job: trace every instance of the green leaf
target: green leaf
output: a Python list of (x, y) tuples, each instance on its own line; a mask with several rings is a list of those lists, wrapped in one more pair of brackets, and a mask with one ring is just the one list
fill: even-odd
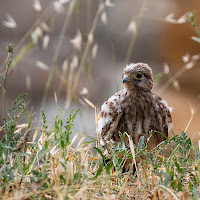
[(176, 162), (175, 161), (176, 168), (177, 166), (177, 170), (180, 174), (181, 173), (183, 172), (178, 163)]
[(192, 26), (196, 26), (195, 25), (194, 13), (193, 12), (190, 12), (187, 14), (187, 18), (189, 22)]
[(141, 151), (144, 144), (144, 136), (141, 136), (139, 140), (138, 147), (138, 151)]
[(191, 181), (189, 181), (189, 187), (191, 193), (193, 188)]
[(105, 157), (100, 149), (96, 147), (92, 147), (95, 149), (96, 149), (96, 151), (100, 154), (104, 161), (106, 160), (106, 157)]
[(83, 144), (88, 144), (97, 142), (99, 140), (94, 139), (96, 140), (87, 141), (82, 143)]
[(182, 191), (182, 186), (183, 186), (181, 182), (179, 180), (177, 187), (178, 187), (178, 191)]
[(1, 75), (0, 76), (0, 80), (4, 80), (5, 78), (5, 76)]
[(159, 165), (156, 163), (153, 165), (155, 170), (156, 169), (157, 169)]
[(5, 168), (10, 167), (10, 165), (3, 165), (0, 169), (0, 174)]
[(155, 130), (155, 132), (161, 134), (167, 141), (168, 139), (168, 137), (162, 133), (158, 131)]
[(195, 145), (194, 144), (195, 152), (195, 159), (198, 160), (199, 158), (199, 150), (197, 146)]
[(111, 161), (109, 162), (108, 162), (106, 166), (105, 166), (107, 174), (110, 174), (110, 170), (113, 166), (113, 162)]
[(48, 149), (48, 141), (45, 141), (45, 149)]
[(119, 135), (121, 139), (121, 142), (124, 142), (125, 134), (125, 133), (122, 134), (119, 130)]
[(65, 149), (63, 148), (65, 148), (65, 144), (64, 141), (61, 141), (61, 148)]
[(1, 84), (0, 83), (0, 87), (3, 94), (5, 93), (5, 90)]
[(74, 180), (78, 180), (81, 176), (82, 175), (78, 172), (74, 174)]
[(23, 169), (21, 160), (18, 156), (16, 159), (17, 166), (20, 174), (21, 176), (23, 173)]
[(100, 175), (103, 169), (103, 164), (104, 166), (103, 162), (99, 167), (99, 169), (98, 169), (96, 174), (95, 177), (96, 178)]
[(171, 180), (175, 179), (174, 178), (174, 169), (173, 169), (169, 170), (170, 181)]
[(26, 174), (29, 169), (30, 165), (31, 167), (32, 162), (30, 162), (26, 165), (25, 165), (23, 170), (25, 174)]
[(198, 193), (197, 188), (193, 188), (192, 193), (192, 194), (194, 198), (192, 198), (196, 200), (200, 198), (199, 197)]
[(152, 152), (150, 150), (150, 158), (153, 164), (155, 161), (154, 156)]
[(172, 183), (171, 181), (171, 186), (174, 190), (176, 183), (175, 179)]
[(168, 187), (169, 178), (168, 177), (167, 173), (162, 172), (162, 175), (165, 177), (164, 182), (164, 186)]
[(13, 48), (12, 44), (8, 44), (6, 48), (9, 53), (13, 53)]
[(193, 181), (194, 179), (193, 184), (197, 186), (198, 182), (198, 180), (195, 176), (194, 174), (193, 177)]

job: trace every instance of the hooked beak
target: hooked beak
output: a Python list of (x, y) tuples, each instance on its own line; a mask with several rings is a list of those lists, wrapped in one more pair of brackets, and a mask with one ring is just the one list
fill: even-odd
[(123, 79), (123, 83), (132, 82), (132, 81), (128, 79), (129, 78), (125, 76)]

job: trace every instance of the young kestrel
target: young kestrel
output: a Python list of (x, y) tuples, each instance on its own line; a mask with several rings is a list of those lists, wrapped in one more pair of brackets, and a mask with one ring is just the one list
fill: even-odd
[[(172, 119), (170, 113), (172, 109), (168, 106), (167, 102), (163, 100), (157, 95), (152, 92), (153, 82), (153, 74), (151, 69), (148, 64), (142, 63), (138, 63), (132, 64), (126, 66), (123, 73), (123, 82), (124, 88), (120, 91), (116, 93), (111, 97), (101, 106), (101, 110), (98, 116), (97, 130), (101, 138), (100, 144), (103, 146), (112, 141), (116, 144), (121, 141), (119, 134), (119, 132), (123, 133), (126, 132), (132, 139), (137, 146), (140, 136), (144, 136), (146, 141), (149, 136), (150, 136), (149, 131), (153, 131), (152, 137), (150, 139), (147, 146), (148, 150), (152, 149), (165, 139), (160, 133), (162, 133), (167, 136), (170, 131), (172, 127)], [(129, 147), (129, 143), (127, 137), (125, 139), (126, 146)]]

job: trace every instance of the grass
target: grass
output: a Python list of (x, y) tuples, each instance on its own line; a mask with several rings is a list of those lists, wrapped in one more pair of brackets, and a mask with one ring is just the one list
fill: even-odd
[[(113, 147), (111, 154), (111, 159), (108, 163), (99, 146), (94, 146), (95, 136), (92, 141), (84, 142), (76, 132), (70, 142), (70, 137), (73, 132), (73, 126), (74, 120), (78, 112), (72, 110), (67, 119), (64, 121), (64, 111), (60, 110), (60, 114), (55, 117), (53, 124), (48, 124), (45, 114), (42, 110), (42, 124), (41, 129), (34, 128), (31, 122), (32, 112), (27, 112), (25, 100), (26, 94), (20, 96), (13, 102), (13, 106), (8, 114), (7, 124), (1, 129), (8, 132), (0, 142), (0, 189), (1, 199), (103, 199), (153, 199), (157, 198), (162, 199), (199, 199), (200, 189), (200, 157), (198, 147), (192, 144), (184, 131), (179, 136), (175, 134), (172, 138), (168, 138), (151, 151), (147, 152), (143, 137), (141, 137), (137, 147), (129, 139), (131, 150), (127, 149), (124, 142), (125, 133), (121, 135), (121, 143)], [(133, 159), (132, 166), (134, 166), (134, 159), (139, 157), (142, 161), (137, 166), (135, 174), (132, 168), (127, 173), (122, 173), (123, 167), (127, 159)], [(18, 124), (19, 117), (25, 120), (23, 124)], [(170, 151), (169, 156), (167, 155), (166, 150)], [(192, 152), (195, 157), (190, 157)], [(124, 156), (119, 157), (119, 153)], [(40, 135), (38, 140), (35, 138)], [(79, 140), (77, 145), (76, 140)], [(29, 136), (33, 133), (32, 137)]]
[[(129, 137), (130, 149), (125, 148), (124, 139), (127, 133), (119, 133), (122, 141), (116, 146), (112, 145), (111, 160), (107, 161), (99, 144), (99, 136), (82, 135), (73, 130), (74, 121), (79, 110), (72, 110), (67, 119), (65, 112), (59, 108), (59, 113), (55, 118), (53, 123), (49, 123), (43, 109), (41, 113), (40, 127), (37, 127), (32, 119), (34, 115), (32, 110), (27, 110), (27, 94), (22, 94), (16, 98), (9, 111), (6, 107), (6, 85), (8, 73), (17, 67), (17, 63), (24, 57), (29, 50), (37, 46), (38, 40), (44, 39), (44, 32), (42, 24), (49, 22), (49, 30), (53, 31), (55, 12), (59, 11), (54, 9), (56, 2), (52, 2), (41, 14), (30, 29), (14, 48), (9, 44), (8, 49), (8, 57), (1, 66), (5, 71), (5, 75), (0, 77), (2, 94), (3, 120), (4, 124), (0, 128), (0, 132), (5, 135), (0, 142), (0, 199), (123, 199), (200, 199), (200, 147), (195, 146), (187, 135), (187, 128), (178, 135), (174, 134), (149, 152), (144, 141), (144, 136), (140, 138), (139, 144), (135, 146)], [(98, 44), (94, 44), (94, 34), (99, 19), (103, 16), (105, 24), (106, 7), (113, 7), (110, 2), (99, 1), (98, 8), (87, 38), (86, 45), (82, 44), (82, 37), (80, 32), (79, 40), (75, 39), (71, 41), (74, 47), (73, 52), (63, 73), (57, 69), (57, 63), (66, 31), (70, 20), (74, 11), (79, 8), (80, 1), (73, 0), (68, 3), (68, 10), (52, 62), (43, 98), (42, 107), (44, 107), (53, 76), (57, 76), (60, 81), (59, 92), (63, 86), (67, 88), (66, 101), (66, 108), (70, 106), (71, 101), (81, 96), (76, 92), (82, 73), (87, 74), (86, 66), (90, 66), (90, 59), (93, 49)], [(198, 55), (190, 57), (184, 57), (184, 67), (170, 78), (166, 84), (162, 86), (158, 92), (162, 93), (171, 85), (177, 86), (177, 79), (186, 71), (192, 68), (200, 58)], [(132, 26), (132, 34), (124, 63), (128, 63), (133, 50), (134, 44), (144, 13), (146, 0), (144, 2), (138, 16), (137, 23), (133, 20), (132, 25), (136, 26), (136, 32)], [(189, 12), (187, 19), (197, 33), (197, 37), (191, 38), (199, 43), (199, 31), (193, 14)], [(127, 159), (131, 159), (130, 171), (123, 173), (124, 165)], [(95, 110), (96, 116), (96, 108), (86, 97), (81, 97), (84, 102)], [(64, 1), (55, 1), (59, 4), (61, 11), (65, 5)], [(169, 69), (165, 69), (163, 74), (169, 75)], [(139, 157), (142, 162), (135, 163)], [(56, 102), (58, 97), (54, 91)], [(76, 40), (81, 44), (74, 44)]]

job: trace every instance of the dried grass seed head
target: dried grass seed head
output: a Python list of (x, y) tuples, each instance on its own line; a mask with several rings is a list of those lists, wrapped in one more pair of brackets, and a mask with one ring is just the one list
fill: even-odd
[(82, 36), (80, 31), (78, 29), (77, 34), (74, 39), (73, 39), (70, 41), (73, 45), (74, 48), (78, 50), (81, 50), (82, 40)]
[(33, 7), (36, 11), (40, 12), (42, 9), (41, 4), (39, 0), (34, 0)]
[(16, 28), (17, 26), (16, 22), (12, 16), (8, 14), (7, 16), (6, 14), (6, 20), (1, 23), (8, 28)]

